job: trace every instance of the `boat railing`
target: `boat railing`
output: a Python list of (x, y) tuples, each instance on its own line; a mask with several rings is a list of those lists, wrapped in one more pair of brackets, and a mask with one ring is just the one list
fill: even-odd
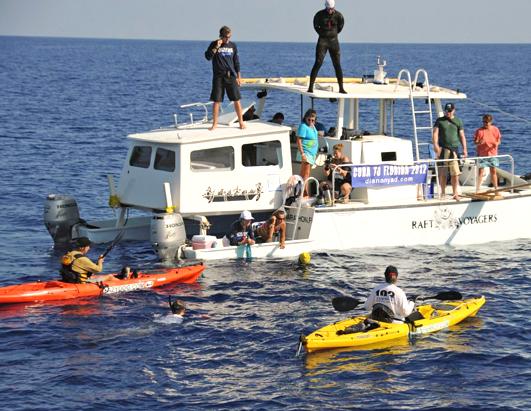
[(296, 202), (295, 201), (295, 206), (283, 206), (286, 208), (295, 208), (295, 217), (294, 221), (286, 221), (286, 224), (294, 224), (293, 232), (292, 233), (291, 240), (295, 240), (296, 235), (298, 227), (301, 208), (303, 206), (304, 198), (304, 194), (306, 190), (308, 183), (313, 182), (316, 184), (316, 192), (319, 193), (319, 181), (315, 178), (310, 176), (304, 181), (302, 189)]
[[(207, 103), (199, 102), (191, 103), (179, 106), (180, 109), (190, 109), (187, 113), (187, 117), (189, 118), (189, 122), (179, 123), (178, 114), (174, 112), (173, 118), (174, 116), (174, 124), (175, 128), (182, 127), (192, 126), (196, 124), (203, 124), (208, 122), (208, 107), (214, 103), (212, 102), (205, 102)], [(194, 108), (199, 108), (203, 110), (203, 114), (201, 120), (194, 120), (194, 111), (190, 110)]]
[[(401, 166), (420, 165), (424, 164), (428, 167), (427, 170), (426, 180), (423, 184), (423, 198), (429, 198), (428, 191), (432, 195), (435, 184), (438, 188), (440, 185), (439, 168), (445, 164), (456, 160), (454, 159), (421, 159), (406, 164), (388, 163), (391, 165)], [(510, 187), (514, 186), (514, 160), (512, 156), (507, 154), (502, 155), (500, 155), (485, 157), (470, 157), (458, 159), (460, 166), (470, 165), (474, 165), (474, 176), (473, 185), (476, 186), (477, 170), (481, 160), (492, 159), (498, 159), (500, 163), (510, 164)], [(333, 194), (335, 191), (335, 185), (336, 175), (339, 173), (335, 167), (332, 171), (332, 178), (331, 185)], [(347, 168), (352, 167), (367, 166), (367, 164), (354, 164), (340, 164), (339, 168)], [(332, 206), (335, 202), (334, 195), (332, 197)], [(511, 192), (515, 190), (507, 190)]]
[[(467, 165), (474, 167), (472, 186), (473, 184), (474, 188), (477, 184), (478, 173), (477, 172), (481, 160), (492, 159), (498, 159), (501, 164), (510, 164), (510, 187), (514, 186), (515, 171), (514, 166), (514, 160), (512, 156), (507, 154), (502, 155), (498, 155), (485, 157), (467, 157), (458, 159), (461, 168)], [(428, 173), (426, 181), (424, 185), (424, 198), (429, 198), (428, 191), (432, 195), (433, 185), (440, 187), (439, 167), (456, 160), (455, 159), (448, 159), (426, 159), (413, 162), (416, 164), (428, 164)], [(459, 185), (466, 185), (470, 176), (469, 174), (468, 177)], [(513, 190), (507, 190), (512, 192)]]

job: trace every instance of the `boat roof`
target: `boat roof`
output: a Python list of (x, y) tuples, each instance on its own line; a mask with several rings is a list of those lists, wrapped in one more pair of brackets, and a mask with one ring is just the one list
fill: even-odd
[[(328, 99), (332, 98), (355, 99), (410, 99), (410, 89), (407, 81), (402, 81), (398, 82), (397, 79), (389, 79), (389, 84), (377, 84), (373, 82), (368, 82), (363, 78), (344, 78), (344, 88), (347, 94), (338, 93), (338, 86), (336, 78), (326, 77), (318, 77), (316, 80), (313, 93), (307, 92), (309, 80), (309, 76), (305, 77), (252, 78), (246, 78), (242, 79), (242, 88), (262, 90), (276, 90), (298, 94), (310, 97)], [(436, 99), (443, 99), (447, 100), (466, 99), (466, 94), (462, 93), (458, 90), (454, 90), (430, 84), (430, 97)], [(419, 86), (415, 87), (412, 94), (414, 98), (427, 98), (427, 88)]]
[(246, 121), (246, 129), (239, 129), (239, 123), (223, 124), (219, 124), (214, 131), (210, 131), (211, 123), (197, 123), (180, 126), (157, 129), (146, 132), (130, 134), (127, 138), (138, 141), (143, 141), (148, 143), (171, 144), (185, 144), (203, 142), (231, 138), (246, 138), (263, 135), (276, 134), (283, 131), (288, 133), (292, 128), (273, 123), (265, 122), (260, 120)]

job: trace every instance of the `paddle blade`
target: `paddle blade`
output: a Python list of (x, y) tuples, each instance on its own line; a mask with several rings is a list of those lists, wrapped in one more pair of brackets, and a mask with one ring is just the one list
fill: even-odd
[(444, 291), (446, 292), (441, 292), (436, 295), (432, 296), (424, 297), (418, 297), (419, 300), (433, 299), (449, 301), (454, 300), (461, 300), (463, 299), (462, 294), (456, 291)]
[(345, 296), (341, 296), (339, 297), (334, 297), (332, 300), (332, 304), (335, 310), (339, 312), (344, 312), (352, 310), (358, 306), (358, 305), (362, 302), (352, 297)]

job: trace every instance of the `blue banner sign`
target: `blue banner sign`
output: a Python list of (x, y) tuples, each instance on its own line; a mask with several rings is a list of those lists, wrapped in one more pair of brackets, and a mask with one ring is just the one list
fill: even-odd
[(351, 172), (352, 187), (390, 186), (395, 185), (410, 185), (426, 183), (428, 169), (428, 165), (424, 163), (423, 164), (407, 165), (386, 164), (374, 165), (368, 165), (350, 166)]

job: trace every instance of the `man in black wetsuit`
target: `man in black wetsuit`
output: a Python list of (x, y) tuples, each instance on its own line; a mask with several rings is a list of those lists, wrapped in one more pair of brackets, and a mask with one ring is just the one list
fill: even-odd
[(240, 64), (236, 44), (230, 41), (231, 35), (231, 29), (224, 25), (220, 30), (219, 39), (212, 41), (205, 52), (205, 56), (207, 60), (212, 60), (213, 72), (213, 79), (210, 100), (214, 102), (213, 107), (213, 122), (210, 131), (217, 127), (219, 108), (225, 93), (226, 92), (230, 100), (234, 102), (234, 106), (239, 122), (241, 129), (245, 128), (245, 124), (243, 120), (242, 110), (240, 101), (241, 97), (239, 88), (241, 80), (240, 73)]
[(343, 16), (339, 11), (335, 10), (335, 0), (325, 0), (325, 9), (321, 10), (315, 14), (313, 22), (315, 31), (320, 35), (316, 47), (316, 53), (315, 62), (311, 72), (308, 92), (313, 92), (313, 88), (317, 75), (322, 64), (327, 51), (329, 51), (335, 71), (339, 87), (339, 93), (346, 93), (343, 87), (343, 74), (340, 62), (340, 49), (338, 35), (342, 30), (344, 25), (344, 20)]

